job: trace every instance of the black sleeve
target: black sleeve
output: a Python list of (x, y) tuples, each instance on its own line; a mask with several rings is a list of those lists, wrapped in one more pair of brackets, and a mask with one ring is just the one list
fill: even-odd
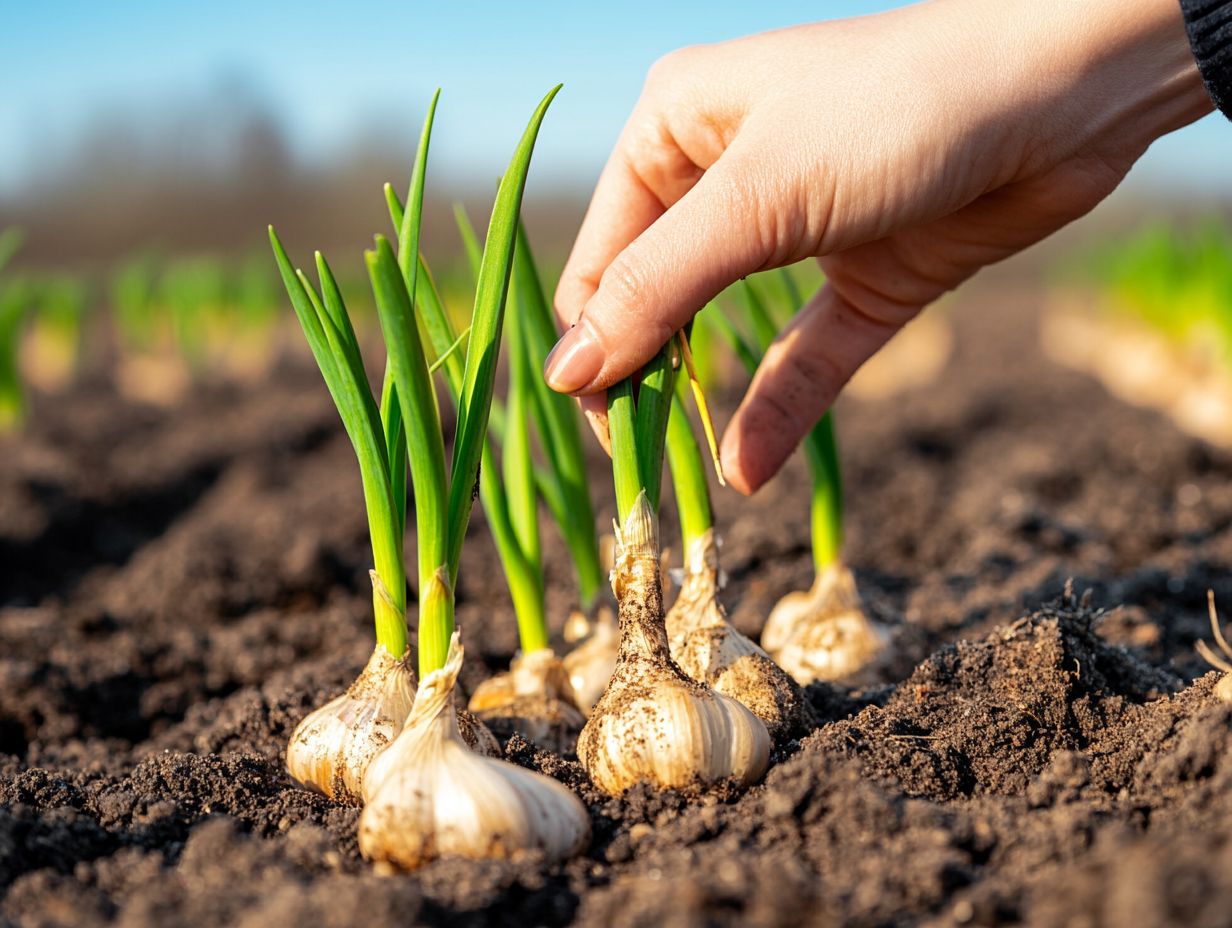
[(1215, 105), (1232, 120), (1232, 0), (1180, 0), (1189, 40), (1207, 89)]

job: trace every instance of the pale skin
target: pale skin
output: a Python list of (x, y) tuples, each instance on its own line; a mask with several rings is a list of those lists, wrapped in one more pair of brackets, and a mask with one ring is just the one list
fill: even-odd
[(1154, 140), (1207, 114), (1212, 108), (1189, 48), (1177, 0), (934, 0), (883, 14), (807, 25), (672, 53), (656, 64), (600, 178), (556, 294), (556, 313), (568, 329), (544, 367), (552, 388), (579, 396), (597, 436), (607, 439), (602, 390), (637, 370), (712, 297), (744, 275), (816, 257), (828, 280), (771, 346), (721, 441), (722, 465), (731, 486), (750, 494), (773, 476), (860, 365), (922, 309), (987, 265), (1007, 258), (1088, 212), (1113, 190)]

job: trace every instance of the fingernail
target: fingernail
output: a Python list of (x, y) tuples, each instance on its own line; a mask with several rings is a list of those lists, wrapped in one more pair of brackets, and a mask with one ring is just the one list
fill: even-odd
[(552, 389), (561, 393), (573, 393), (591, 383), (601, 370), (603, 359), (602, 349), (583, 325), (576, 325), (561, 338), (545, 360), (544, 371), (545, 380)]

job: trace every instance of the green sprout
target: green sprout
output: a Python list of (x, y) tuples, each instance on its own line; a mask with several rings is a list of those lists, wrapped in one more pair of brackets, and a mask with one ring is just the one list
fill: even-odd
[(426, 118), (404, 211), (397, 218), (397, 251), (383, 235), (365, 257), (387, 351), (387, 374), (379, 404), (369, 388), (355, 335), (338, 284), (323, 257), (317, 257), (319, 292), (304, 274), (296, 272), (272, 229), (271, 238), (283, 280), (322, 373), (357, 453), (363, 481), (375, 564), (373, 600), (378, 642), (396, 656), (406, 649), (406, 580), (402, 554), (406, 497), (406, 460), (414, 483), (418, 555), (419, 667), (422, 677), (443, 667), (454, 626), (454, 593), (466, 528), (483, 457), (521, 201), (536, 135), (557, 88), (548, 93), (534, 113), (498, 190), (481, 262), (464, 365), (457, 377), (456, 354), (445, 357), (446, 376), (458, 398), (452, 461), (446, 462), (439, 405), (414, 309), (420, 304), (430, 339), (434, 320), (426, 309), (432, 287), (419, 288), (421, 266), (427, 283), (431, 280), (419, 252), (426, 167), (436, 96)]
[[(22, 280), (0, 281), (0, 434), (13, 431), (20, 427), (25, 415), (25, 398), (19, 360), (21, 335), (29, 303), (29, 288)], [(23, 236), (19, 229), (9, 228), (0, 234), (0, 271), (1, 273), (22, 245)]]

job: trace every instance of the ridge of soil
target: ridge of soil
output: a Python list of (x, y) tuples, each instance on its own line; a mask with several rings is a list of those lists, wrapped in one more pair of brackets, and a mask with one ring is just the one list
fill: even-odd
[[(1232, 458), (1176, 431), (1163, 417), (1119, 404), (1092, 381), (1048, 363), (1035, 348), (1035, 293), (981, 288), (954, 307), (956, 354), (940, 380), (909, 395), (840, 407), (849, 504), (848, 555), (871, 613), (893, 628), (898, 656), (879, 685), (857, 690), (816, 683), (807, 690), (820, 726), (780, 751), (763, 785), (696, 797), (637, 788), (618, 800), (597, 794), (577, 763), (512, 737), (506, 756), (570, 784), (590, 807), (594, 836), (586, 853), (569, 863), (437, 861), (414, 875), (380, 878), (357, 856), (355, 811), (292, 787), (281, 754), (296, 722), (353, 678), (371, 652), (366, 525), (354, 457), (314, 371), (288, 362), (259, 390), (208, 386), (171, 412), (132, 406), (97, 382), (56, 401), (41, 397), (26, 435), (0, 440), (0, 925), (279, 925), (420, 924), (531, 925), (1226, 925), (1232, 905), (1232, 708), (1219, 703), (1192, 643), (1207, 634), (1205, 589), (1232, 603)], [(806, 471), (798, 461), (753, 501), (717, 496), (732, 621), (753, 635), (780, 594), (810, 585)], [(458, 618), (469, 654), (461, 685), (467, 693), (513, 656), (517, 632), (478, 508), (460, 577)], [(561, 545), (547, 531), (549, 614), (562, 623), (572, 582)], [(603, 462), (594, 461), (594, 487), (607, 486)], [(661, 537), (677, 537), (668, 503)]]

